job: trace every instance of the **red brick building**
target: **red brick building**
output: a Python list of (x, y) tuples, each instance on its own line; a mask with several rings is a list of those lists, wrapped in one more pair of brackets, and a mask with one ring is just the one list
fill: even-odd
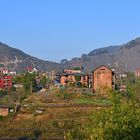
[(0, 107), (0, 116), (7, 116), (9, 113), (9, 107)]
[(77, 70), (65, 69), (64, 72), (65, 73), (73, 74), (76, 73), (81, 73), (81, 70)]
[(87, 86), (88, 88), (89, 82), (89, 76), (86, 74), (84, 74), (80, 71), (82, 70), (64, 70), (63, 73), (60, 74), (60, 84), (63, 85), (67, 85), (69, 83), (75, 83), (80, 82), (83, 86)]
[(1, 76), (0, 79), (0, 89), (11, 89), (12, 87), (12, 76)]
[(140, 68), (137, 68), (135, 72), (135, 76), (138, 78), (140, 78)]
[(88, 86), (89, 82), (89, 76), (88, 75), (78, 74), (61, 74), (60, 77), (60, 81), (61, 85), (65, 85), (69, 83), (76, 83), (77, 81), (76, 82), (76, 77), (79, 77), (79, 83), (80, 81), (82, 85)]
[(0, 68), (0, 75), (5, 75), (9, 73), (9, 70), (4, 68)]
[(99, 67), (93, 71), (93, 84), (92, 88), (93, 86), (93, 91), (95, 92), (99, 90), (99, 89), (101, 90), (103, 88), (113, 89), (115, 80), (114, 79), (114, 73), (111, 69), (107, 67), (102, 65), (102, 66)]

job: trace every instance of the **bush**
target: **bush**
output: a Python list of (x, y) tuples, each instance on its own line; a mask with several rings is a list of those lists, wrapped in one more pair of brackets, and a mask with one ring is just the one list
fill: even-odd
[(140, 138), (140, 111), (139, 104), (135, 98), (125, 98), (120, 95), (117, 94), (119, 93), (112, 93), (111, 102), (112, 100), (112, 106), (111, 108), (103, 109), (94, 113), (90, 119), (90, 123), (86, 124), (84, 124), (83, 128), (81, 124), (70, 130), (64, 135), (68, 138), (66, 139), (73, 139), (75, 138), (83, 140), (85, 139), (94, 140), (94, 139), (105, 140), (115, 139), (116, 140), (134, 140)]
[(57, 93), (57, 97), (61, 98), (62, 99), (70, 99), (71, 98), (71, 94), (70, 93), (66, 93), (66, 91), (64, 90), (60, 90), (58, 94)]

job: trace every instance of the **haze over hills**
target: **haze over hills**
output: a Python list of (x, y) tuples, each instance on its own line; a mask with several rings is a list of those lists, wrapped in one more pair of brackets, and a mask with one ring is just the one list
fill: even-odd
[(60, 64), (58, 63), (47, 61), (42, 60), (35, 57), (29, 55), (18, 49), (10, 47), (9, 46), (5, 44), (0, 42), (0, 64), (1, 64), (8, 68), (12, 70), (17, 70), (15, 71), (20, 72), (24, 71), (27, 66), (31, 66), (35, 67), (40, 70), (42, 71), (59, 70), (60, 68)]
[[(100, 66), (101, 65), (106, 65), (110, 67), (115, 69), (116, 72), (120, 72), (135, 71), (135, 69), (140, 67), (140, 37), (125, 44), (116, 46), (111, 46), (103, 48), (96, 49), (92, 51), (88, 54), (84, 54), (79, 58), (74, 58), (62, 65), (65, 68), (81, 67), (83, 66), (86, 72), (87, 71), (91, 71), (96, 67)], [(17, 70), (19, 72), (23, 71), (27, 66), (33, 66), (37, 68), (42, 71), (60, 70), (62, 66), (58, 63), (53, 62), (49, 61), (45, 61), (29, 55), (20, 50), (13, 48), (12, 48), (7, 45), (3, 43), (0, 43), (0, 64), (2, 64), (7, 67), (13, 70)]]
[(100, 66), (101, 65), (106, 65), (110, 67), (115, 69), (116, 72), (122, 72), (135, 71), (135, 69), (140, 67), (140, 37), (127, 43), (122, 45), (112, 46), (107, 47), (103, 48), (96, 49), (90, 52), (88, 53), (90, 54), (84, 54), (80, 57), (82, 58), (74, 58), (67, 63), (66, 66), (67, 67), (73, 66), (74, 67), (79, 67), (83, 66), (84, 67), (86, 71), (91, 71), (96, 67)]

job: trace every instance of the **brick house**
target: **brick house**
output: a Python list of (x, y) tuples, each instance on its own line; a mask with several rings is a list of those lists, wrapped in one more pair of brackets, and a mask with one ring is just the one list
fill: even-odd
[(13, 113), (14, 111), (14, 109), (12, 107), (8, 106), (0, 106), (0, 116), (6, 116), (10, 113)]
[(135, 72), (135, 76), (138, 78), (140, 78), (140, 68), (137, 68)]
[(12, 87), (12, 76), (1, 76), (0, 79), (0, 89), (11, 89)]
[(78, 78), (80, 83), (83, 85), (88, 86), (89, 82), (89, 76), (85, 74), (81, 73), (81, 71), (77, 70), (64, 70), (64, 72), (60, 74), (60, 84), (65, 86), (66, 85), (69, 83), (76, 83), (77, 82), (77, 78)]
[(9, 70), (4, 68), (0, 68), (0, 75), (4, 75), (9, 74)]
[(84, 73), (81, 77), (80, 83), (81, 81), (82, 85), (88, 86), (89, 88), (89, 75), (85, 74)]
[(0, 76), (3, 75), (16, 75), (16, 71), (11, 71), (5, 68), (0, 68)]
[(115, 76), (114, 71), (113, 71), (109, 68), (103, 65), (97, 68), (93, 71), (93, 83), (92, 81), (93, 87), (92, 85), (93, 89), (93, 92), (96, 92), (100, 89), (106, 88), (107, 89), (113, 89), (114, 87), (115, 80)]
[(7, 116), (9, 113), (9, 107), (0, 107), (0, 116)]
[(72, 83), (76, 82), (74, 75), (75, 74), (61, 74), (60, 77), (60, 83), (61, 85), (65, 85), (70, 82)]

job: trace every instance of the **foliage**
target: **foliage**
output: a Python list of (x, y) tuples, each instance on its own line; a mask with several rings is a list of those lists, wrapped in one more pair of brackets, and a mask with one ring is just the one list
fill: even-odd
[(73, 70), (81, 70), (81, 68), (80, 67), (77, 67), (73, 68)]
[(1, 104), (7, 106), (13, 107), (15, 112), (17, 112), (18, 107), (20, 107), (21, 103), (23, 100), (23, 98), (24, 100), (27, 95), (27, 93), (21, 88), (16, 88), (18, 89), (9, 91), (9, 93), (1, 98), (0, 103)]
[(75, 78), (76, 82), (80, 82), (81, 78), (81, 76), (79, 75), (75, 75)]
[(47, 79), (44, 75), (41, 79), (40, 84), (44, 89), (47, 83), (48, 85), (51, 81), (48, 76)]
[[(28, 92), (36, 91), (36, 87), (37, 87), (35, 79), (35, 75), (36, 77), (35, 73), (31, 74), (27, 72), (27, 74), (26, 72), (23, 80), (23, 85), (26, 92)], [(32, 90), (33, 91), (31, 91), (31, 90)]]
[(127, 84), (127, 92), (126, 96), (129, 97), (135, 97), (139, 98), (140, 96), (140, 79), (135, 79), (135, 83), (132, 84), (130, 83)]
[(59, 97), (61, 99), (70, 99), (71, 98), (71, 94), (65, 92), (65, 90), (60, 90), (58, 94), (57, 93), (57, 97)]
[(38, 90), (38, 86), (35, 79), (36, 75), (36, 73), (30, 73), (26, 72), (26, 73), (21, 75), (21, 76), (14, 77), (13, 82), (16, 84), (22, 84), (25, 92), (27, 93), (31, 93), (37, 91)]
[(4, 90), (5, 91), (1, 90), (0, 91), (0, 97), (2, 97), (8, 94), (8, 91)]
[(84, 87), (80, 81), (81, 81), (81, 76), (79, 75), (75, 75), (75, 77), (76, 83), (75, 83), (77, 88)]
[(97, 89), (96, 93), (99, 98), (105, 97), (109, 97), (110, 96), (110, 92), (111, 92), (109, 87), (105, 86), (101, 86)]
[(135, 74), (132, 72), (128, 72), (127, 77), (127, 84), (131, 84), (131, 85), (135, 84), (136, 80)]
[(74, 101), (72, 102), (79, 104), (83, 104), (90, 105), (88, 104), (97, 105), (110, 105), (111, 103), (109, 100), (105, 99), (99, 99), (87, 98), (83, 97), (85, 98), (80, 98), (74, 99)]
[(83, 139), (92, 140), (96, 139), (103, 140), (107, 140), (111, 139), (120, 140), (129, 140), (138, 139), (140, 136), (140, 113), (139, 104), (135, 98), (125, 98), (119, 95), (117, 94), (119, 93), (112, 93), (111, 102), (112, 100), (112, 106), (109, 110), (108, 108), (106, 109), (101, 110), (93, 114), (90, 120), (90, 123), (86, 124), (82, 127), (83, 126), (79, 125), (72, 129), (67, 133), (65, 134), (66, 138), (71, 140), (76, 138), (78, 139), (85, 140)]

